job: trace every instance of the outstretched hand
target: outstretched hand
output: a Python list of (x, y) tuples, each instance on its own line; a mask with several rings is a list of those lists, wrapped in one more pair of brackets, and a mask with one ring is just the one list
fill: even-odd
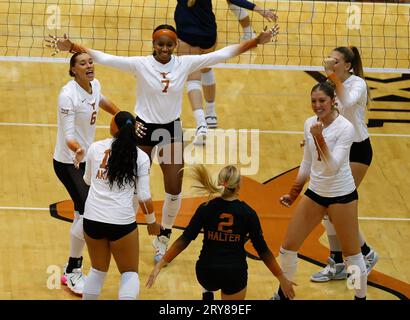
[(162, 268), (168, 264), (162, 259), (154, 266), (154, 268), (149, 276), (146, 286), (147, 288), (151, 288), (155, 281)]
[(254, 11), (258, 12), (258, 13), (266, 19), (271, 22), (276, 22), (278, 18), (277, 13), (276, 15), (276, 10), (272, 9), (268, 9), (262, 8), (258, 6), (255, 6)]
[(264, 44), (274, 39), (279, 32), (279, 28), (280, 29), (278, 24), (275, 24), (272, 28), (268, 29), (266, 25), (264, 29), (259, 35), (258, 35), (256, 39), (258, 44)]
[(63, 38), (62, 39), (55, 36), (49, 35), (49, 38), (44, 40), (50, 44), (46, 44), (46, 46), (54, 49), (54, 52), (52, 53), (52, 57), (61, 51), (69, 51), (73, 48), (73, 44), (66, 33), (65, 33)]

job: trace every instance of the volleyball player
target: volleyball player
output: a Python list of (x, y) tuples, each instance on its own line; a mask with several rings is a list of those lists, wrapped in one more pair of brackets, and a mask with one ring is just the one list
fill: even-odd
[(138, 273), (139, 251), (138, 231), (136, 221), (136, 209), (133, 202), (140, 203), (146, 218), (148, 233), (154, 235), (159, 234), (160, 226), (156, 221), (150, 193), (149, 182), (150, 160), (146, 153), (137, 147), (137, 135), (135, 131), (135, 118), (130, 112), (120, 111), (112, 119), (110, 127), (111, 138), (95, 142), (90, 147), (87, 153), (84, 180), (91, 187), (85, 204), (84, 219), (84, 234), (91, 262), (91, 269), (85, 281), (83, 300), (98, 300), (110, 265), (111, 253), (114, 258), (121, 276), (118, 298), (122, 300), (132, 300), (137, 298), (139, 293), (139, 277)]
[(154, 261), (159, 261), (165, 253), (169, 240), (174, 222), (181, 205), (182, 169), (184, 165), (183, 158), (183, 145), (182, 128), (180, 118), (184, 86), (188, 75), (195, 71), (218, 63), (241, 54), (258, 45), (268, 43), (278, 32), (279, 28), (276, 24), (272, 29), (263, 31), (255, 38), (235, 45), (231, 45), (211, 53), (200, 55), (174, 56), (173, 52), (177, 44), (177, 35), (175, 29), (168, 25), (161, 25), (154, 29), (152, 37), (154, 53), (148, 56), (123, 57), (111, 55), (98, 51), (85, 48), (70, 41), (66, 34), (62, 40), (51, 36), (51, 42), (56, 50), (83, 52), (87, 52), (99, 63), (117, 68), (124, 71), (134, 74), (137, 80), (137, 102), (135, 108), (137, 120), (147, 128), (145, 136), (138, 141), (138, 146), (150, 156), (151, 161), (155, 151), (157, 152), (164, 179), (165, 193), (161, 227), (161, 234), (154, 239), (154, 246), (156, 250)]
[(294, 298), (293, 284), (284, 275), (264, 239), (258, 216), (254, 210), (244, 202), (239, 200), (238, 195), (241, 179), (239, 171), (235, 166), (230, 165), (225, 167), (219, 172), (217, 186), (213, 181), (205, 167), (201, 165), (193, 168), (194, 181), (199, 184), (194, 186), (205, 192), (209, 197), (213, 194), (219, 194), (220, 196), (201, 204), (197, 209), (183, 233), (172, 245), (161, 260), (155, 266), (147, 283), (147, 288), (152, 286), (161, 269), (175, 258), (189, 245), (191, 241), (196, 239), (202, 228), (204, 232), (203, 246), (198, 260), (196, 264), (196, 273), (198, 281), (204, 289), (210, 292), (221, 290), (222, 300), (245, 300), (247, 285), (247, 271), (246, 252), (244, 247), (248, 237), (251, 241), (259, 256), (271, 272), (279, 280), (283, 293), (290, 299)]
[[(174, 18), (176, 25), (176, 30), (179, 40), (178, 51), (178, 55), (202, 54), (211, 52), (215, 50), (217, 37), (217, 26), (212, 7), (212, 1), (208, 0), (178, 0), (174, 14)], [(215, 109), (215, 99), (216, 89), (214, 72), (212, 68), (204, 68), (194, 72), (188, 76), (187, 87), (187, 92), (196, 122), (196, 128), (195, 137), (193, 143), (196, 145), (203, 145), (206, 141), (206, 137), (208, 128), (217, 128), (217, 117)], [(230, 10), (235, 14), (243, 25), (249, 23), (247, 30), (250, 28), (248, 13), (243, 8), (254, 10), (263, 16), (269, 21), (276, 21), (276, 16), (271, 9), (264, 9), (246, 0), (232, 0), (228, 2)], [(246, 33), (246, 41), (257, 36), (252, 30), (250, 33)], [(203, 102), (201, 88), (202, 88), (205, 100), (205, 113), (203, 109)]]
[[(365, 118), (366, 108), (370, 100), (367, 86), (365, 80), (360, 53), (356, 47), (338, 47), (331, 52), (329, 57), (324, 60), (325, 71), (331, 81), (335, 82), (336, 88), (336, 102), (340, 113), (352, 123), (355, 130), (355, 134), (354, 141), (351, 148), (349, 158), (351, 169), (357, 189), (359, 187), (371, 163), (373, 153)], [(328, 265), (322, 270), (312, 275), (311, 280), (315, 282), (324, 282), (332, 280), (346, 279), (348, 273), (345, 265), (343, 261), (341, 246), (335, 229), (329, 220), (326, 215), (323, 223), (326, 229), (328, 239), (330, 248), (330, 256), (328, 259)], [(361, 251), (365, 259), (367, 272), (369, 274), (378, 260), (378, 254), (367, 245), (361, 233), (359, 232)]]
[(74, 293), (81, 294), (85, 283), (81, 269), (82, 265), (82, 254), (85, 243), (83, 233), (83, 221), (82, 217), (89, 187), (84, 183), (83, 177), (85, 165), (85, 155), (90, 145), (95, 139), (96, 121), (100, 107), (111, 114), (114, 114), (120, 110), (110, 101), (101, 94), (101, 87), (99, 82), (94, 76), (94, 61), (88, 53), (76, 53), (71, 57), (69, 73), (74, 79), (70, 81), (61, 89), (58, 100), (58, 120), (57, 139), (53, 159), (53, 164), (56, 175), (64, 185), (74, 203), (74, 217), (70, 232), (70, 256), (67, 264), (64, 269), (64, 274), (61, 281), (69, 287)]
[[(359, 246), (359, 232), (357, 210), (358, 196), (354, 179), (349, 164), (349, 152), (355, 136), (355, 131), (353, 125), (335, 109), (335, 95), (333, 87), (327, 81), (314, 86), (311, 92), (311, 102), (313, 111), (315, 115), (307, 119), (304, 126), (305, 142), (303, 159), (296, 179), (289, 193), (280, 197), (280, 203), (287, 207), (291, 206), (298, 196), (306, 182), (310, 178), (308, 187), (294, 211), (280, 250), (280, 258), (282, 270), (288, 279), (292, 282), (297, 266), (297, 253), (306, 238), (327, 214), (337, 231), (345, 259), (355, 281), (355, 299), (366, 299), (367, 275), (365, 262)], [(282, 299), (287, 299), (279, 289), (278, 296)]]

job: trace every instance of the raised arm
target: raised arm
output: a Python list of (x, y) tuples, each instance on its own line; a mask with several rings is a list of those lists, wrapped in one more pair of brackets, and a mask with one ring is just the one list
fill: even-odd
[(59, 38), (55, 36), (49, 36), (45, 41), (51, 44), (46, 46), (56, 49), (52, 55), (54, 55), (61, 51), (68, 51), (71, 53), (82, 52), (87, 53), (98, 63), (109, 66), (128, 72), (134, 72), (132, 67), (133, 63), (133, 57), (124, 57), (107, 54), (103, 52), (84, 47), (80, 44), (72, 43), (67, 34), (64, 34), (64, 38)]
[(211, 66), (237, 56), (253, 48), (257, 47), (258, 44), (264, 44), (269, 42), (274, 37), (278, 34), (279, 30), (279, 26), (277, 24), (269, 30), (267, 28), (259, 34), (256, 38), (249, 40), (244, 41), (238, 44), (228, 46), (213, 52), (207, 54), (199, 55), (193, 55), (188, 57), (191, 61), (190, 73), (197, 70), (207, 66)]
[(336, 145), (332, 152), (328, 149), (325, 139), (322, 134), (323, 128), (322, 123), (318, 122), (313, 125), (310, 130), (312, 135), (315, 140), (316, 145), (323, 159), (331, 173), (335, 174), (339, 171), (350, 151), (351, 146), (354, 140), (355, 131), (352, 125), (345, 127), (338, 138)]
[(105, 97), (106, 96), (101, 95), (100, 103), (99, 106), (105, 111), (113, 115), (114, 115), (120, 111), (120, 109), (111, 101)]
[(324, 63), (325, 71), (327, 75), (329, 80), (330, 80), (335, 84), (335, 88), (336, 94), (342, 104), (342, 108), (349, 109), (355, 107), (362, 97), (363, 95), (367, 95), (367, 87), (365, 81), (356, 81), (354, 86), (347, 91), (338, 75), (334, 71), (334, 66), (336, 62), (334, 58), (325, 58)]

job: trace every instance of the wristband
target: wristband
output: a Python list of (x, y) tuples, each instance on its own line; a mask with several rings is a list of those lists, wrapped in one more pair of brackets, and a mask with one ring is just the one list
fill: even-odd
[(149, 214), (145, 214), (145, 217), (147, 224), (152, 224), (156, 222), (156, 219), (155, 212), (153, 212)]

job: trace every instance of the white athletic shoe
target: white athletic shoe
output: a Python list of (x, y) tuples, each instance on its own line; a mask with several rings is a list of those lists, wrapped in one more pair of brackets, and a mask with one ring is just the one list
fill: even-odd
[(333, 259), (329, 257), (327, 261), (329, 263), (328, 264), (325, 268), (318, 272), (312, 275), (310, 279), (313, 282), (327, 282), (333, 280), (340, 280), (347, 279), (348, 275), (347, 270), (345, 263), (336, 263)]
[(61, 283), (67, 285), (70, 290), (75, 293), (79, 295), (82, 295), (83, 293), (85, 281), (85, 277), (82, 272), (82, 268), (73, 269), (73, 272), (69, 273), (66, 272), (66, 266), (65, 265), (64, 269), (64, 273), (62, 277), (61, 278)]
[(213, 129), (217, 128), (218, 125), (217, 120), (217, 116), (215, 115), (208, 115), (210, 116), (206, 116), (205, 118), (208, 128)]
[(207, 126), (203, 125), (197, 127), (195, 136), (193, 142), (194, 145), (204, 145), (206, 142), (206, 138), (208, 131), (208, 130)]
[(372, 269), (373, 269), (377, 262), (379, 258), (377, 252), (371, 249), (371, 251), (365, 256), (364, 257), (365, 262), (367, 271), (368, 276), (369, 275)]
[(153, 246), (156, 250), (154, 258), (154, 262), (157, 263), (160, 261), (165, 254), (170, 240), (171, 239), (166, 236), (162, 235), (154, 238), (153, 245)]

